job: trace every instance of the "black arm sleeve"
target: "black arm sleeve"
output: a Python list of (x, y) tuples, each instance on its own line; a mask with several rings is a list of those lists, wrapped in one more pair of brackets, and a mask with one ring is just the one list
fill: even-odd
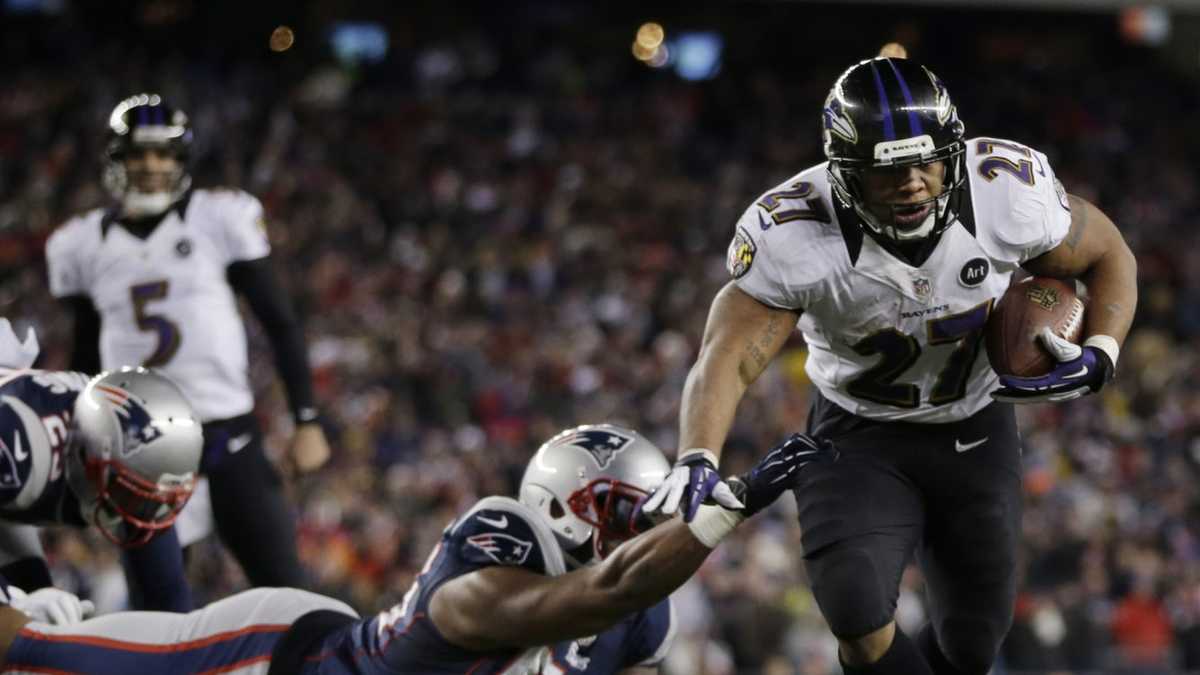
[(14, 585), (27, 592), (32, 592), (39, 589), (53, 586), (50, 572), (46, 561), (39, 557), (28, 557), (10, 563), (0, 568), (0, 583), (7, 585)]
[(73, 316), (74, 328), (72, 353), (68, 369), (91, 375), (99, 373), (101, 368), (99, 345), (101, 318), (90, 298), (84, 295), (76, 295), (63, 298), (61, 302)]
[(227, 277), (231, 286), (247, 300), (271, 341), (278, 371), (284, 383), (291, 411), (298, 423), (314, 421), (316, 413), (310, 371), (302, 328), (283, 289), (271, 269), (269, 256), (254, 260), (236, 262), (228, 266)]

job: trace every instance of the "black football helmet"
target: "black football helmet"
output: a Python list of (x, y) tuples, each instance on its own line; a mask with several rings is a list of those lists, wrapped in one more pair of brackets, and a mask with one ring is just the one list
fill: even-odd
[[(115, 199), (121, 201), (128, 215), (154, 215), (164, 211), (187, 191), (192, 181), (186, 167), (192, 141), (192, 131), (186, 114), (166, 103), (159, 94), (143, 93), (125, 98), (112, 111), (108, 123), (103, 179), (105, 187)], [(169, 181), (170, 189), (160, 192), (141, 192), (129, 180), (125, 160), (131, 150), (150, 147), (168, 149), (178, 161), (179, 168)]]
[[(835, 83), (825, 103), (822, 116), (823, 144), (833, 191), (843, 206), (853, 209), (864, 227), (897, 242), (918, 241), (938, 236), (953, 220), (966, 182), (964, 128), (945, 86), (929, 69), (908, 59), (880, 57), (860, 62), (844, 72)], [(934, 202), (929, 215), (919, 223), (905, 228), (898, 226), (894, 217), (884, 222), (867, 208), (863, 183), (863, 170), (875, 167), (893, 167), (929, 163), (944, 160), (946, 167), (941, 194), (923, 203)]]

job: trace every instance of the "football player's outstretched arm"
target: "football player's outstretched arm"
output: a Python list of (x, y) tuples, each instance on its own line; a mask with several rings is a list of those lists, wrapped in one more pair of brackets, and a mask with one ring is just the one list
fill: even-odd
[(0, 664), (6, 663), (8, 652), (20, 629), (32, 620), (24, 613), (9, 606), (0, 606)]
[(537, 646), (597, 634), (629, 615), (660, 602), (692, 576), (718, 542), (744, 520), (775, 501), (780, 494), (794, 487), (804, 467), (813, 462), (834, 462), (839, 457), (834, 445), (795, 433), (767, 453), (749, 472), (729, 480), (739, 491), (745, 507), (737, 512), (706, 504), (690, 525), (677, 517), (623, 543), (601, 563), (557, 576), (545, 576), (524, 568), (505, 566), (488, 567), (450, 580), (435, 591), (429, 605), (430, 619), (447, 640), (464, 648), (483, 651), (504, 647)]
[(1115, 224), (1098, 208), (1078, 196), (1070, 195), (1071, 223), (1069, 232), (1061, 244), (1022, 265), (1034, 274), (1063, 278), (1079, 278), (1086, 284), (1090, 300), (1083, 333), (1084, 338), (1098, 335), (1111, 336), (1119, 345), (1123, 343), (1131, 325), (1137, 302), (1136, 260)]
[(430, 619), (448, 641), (470, 650), (487, 651), (502, 648), (540, 646), (600, 633), (629, 615), (660, 602), (695, 573), (712, 549), (699, 541), (682, 519), (675, 519), (621, 545), (603, 562), (558, 576), (545, 576), (520, 567), (493, 566), (454, 578), (437, 589), (430, 601)]
[(747, 388), (758, 378), (785, 343), (796, 323), (798, 315), (795, 311), (768, 307), (743, 291), (731, 281), (716, 296), (710, 310), (699, 355), (687, 378), (681, 400), (680, 429), (680, 449), (705, 448), (719, 456), (739, 404)]

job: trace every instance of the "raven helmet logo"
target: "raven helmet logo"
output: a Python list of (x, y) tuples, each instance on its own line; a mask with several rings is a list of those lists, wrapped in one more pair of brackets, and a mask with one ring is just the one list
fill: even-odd
[(824, 130), (852, 144), (858, 143), (858, 136), (856, 128), (852, 120), (847, 113), (836, 91), (831, 92), (825, 103), (822, 116)]
[(940, 124), (945, 125), (956, 117), (956, 113), (955, 108), (951, 100), (947, 89), (938, 77), (923, 66), (922, 67), (936, 91), (935, 107), (937, 119)]
[(120, 452), (123, 457), (128, 457), (140, 451), (143, 446), (161, 437), (163, 433), (154, 422), (142, 399), (121, 388), (105, 385), (95, 387), (109, 403), (113, 405), (121, 427), (124, 439)]
[(558, 445), (571, 445), (584, 450), (592, 454), (601, 469), (606, 468), (616, 454), (630, 445), (634, 439), (629, 436), (608, 429), (598, 428), (577, 430), (557, 442)]
[(531, 541), (524, 540), (505, 533), (489, 532), (468, 537), (467, 544), (481, 552), (494, 562), (505, 565), (520, 565), (525, 562), (533, 546)]

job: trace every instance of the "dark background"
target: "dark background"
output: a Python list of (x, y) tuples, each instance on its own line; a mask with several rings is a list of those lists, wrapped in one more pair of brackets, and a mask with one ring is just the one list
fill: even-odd
[[(1182, 10), (1063, 9), (749, 2), (675, 6), (494, 3), (81, 2), (6, 0), (0, 17), (0, 314), (38, 330), (48, 367), (65, 365), (70, 328), (46, 290), (41, 244), (52, 229), (74, 213), (106, 203), (98, 178), (105, 122), (117, 100), (154, 89), (188, 112), (197, 132), (191, 168), (199, 186), (236, 185), (259, 195), (268, 209), (276, 265), (302, 312), (335, 460), (321, 475), (293, 482), (304, 556), (326, 590), (371, 613), (399, 600), (445, 523), (483, 494), (513, 494), (525, 461), (540, 442), (567, 425), (608, 420), (633, 426), (673, 452), (681, 385), (695, 354), (709, 302), (724, 280), (723, 257), (736, 217), (762, 191), (822, 159), (817, 114), (830, 84), (843, 69), (895, 39), (944, 79), (970, 135), (1012, 138), (1046, 152), (1067, 189), (1096, 203), (1116, 221), (1139, 257), (1140, 307), (1115, 386), (1081, 402), (1022, 410), (1027, 492), (1021, 599), (1002, 667), (1009, 671), (1168, 672), (1200, 668), (1200, 440), (1200, 249), (1197, 232), (1198, 16)], [(833, 648), (804, 580), (789, 499), (739, 532), (677, 596), (682, 629), (667, 669), (671, 673), (836, 673)], [(733, 471), (804, 421), (809, 396), (798, 335), (743, 402), (723, 467)], [(640, 23), (660, 21), (670, 39), (690, 30), (716, 31), (724, 40), (720, 73), (694, 83), (634, 60), (629, 48)], [(115, 610), (125, 601), (113, 550), (92, 536), (54, 533), (47, 536), (58, 581)], [(329, 45), (332, 26), (346, 20), (376, 22), (388, 33), (388, 53), (377, 63), (339, 61)], [(260, 414), (279, 449), (291, 431), (262, 335), (250, 321)], [(245, 584), (227, 557), (197, 554), (192, 571), (202, 602)], [(913, 633), (924, 615), (920, 575), (905, 577), (899, 620)], [(295, 30), (295, 45), (281, 53), (268, 50), (269, 35), (280, 24)], [(1158, 44), (1144, 27), (1166, 16), (1171, 30)]]

